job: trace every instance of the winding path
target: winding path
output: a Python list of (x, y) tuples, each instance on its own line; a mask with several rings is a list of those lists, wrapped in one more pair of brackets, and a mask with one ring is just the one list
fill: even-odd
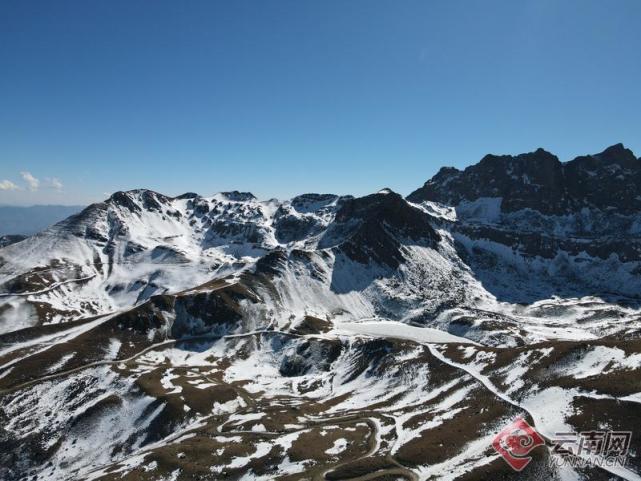
[[(341, 462), (333, 466), (313, 473), (313, 481), (325, 481), (329, 473), (356, 461), (363, 461), (379, 451), (379, 427), (373, 417), (355, 414), (348, 414), (341, 416), (332, 416), (306, 420), (303, 427), (293, 430), (274, 433), (243, 431), (221, 431), (221, 434), (235, 434), (265, 436), (281, 436), (288, 433), (301, 431), (317, 426), (358, 422), (366, 423), (371, 433), (367, 439), (368, 450), (359, 457)], [(48, 381), (70, 375), (89, 368), (129, 363), (151, 351), (171, 346), (179, 342), (205, 339), (238, 338), (260, 335), (285, 335), (295, 337), (307, 337), (300, 335), (274, 330), (258, 330), (250, 332), (220, 336), (206, 335), (177, 340), (173, 339), (154, 344), (127, 358), (92, 362), (75, 368), (43, 376), (0, 391), (0, 397), (42, 382)], [(472, 377), (494, 396), (528, 414), (534, 422), (534, 427), (550, 445), (553, 434), (546, 431), (544, 427), (536, 424), (537, 416), (522, 404), (503, 393), (494, 385), (490, 379), (470, 367), (447, 358), (439, 349), (436, 343), (415, 341), (419, 344), (425, 345), (431, 354), (440, 361)], [(343, 481), (370, 481), (385, 475), (393, 475), (402, 477), (411, 481), (418, 481), (419, 477), (416, 473), (397, 462), (391, 454), (387, 453), (385, 458), (396, 467), (386, 468), (356, 477), (343, 479)], [(209, 382), (228, 386), (233, 389), (246, 405), (237, 412), (255, 410), (259, 402), (254, 395), (237, 385), (205, 377)], [(183, 436), (201, 428), (203, 423), (214, 415), (198, 419), (198, 425), (187, 428), (171, 435), (131, 455), (134, 456), (143, 454), (163, 445), (170, 443)], [(627, 481), (641, 481), (641, 476), (623, 467), (611, 467), (604, 464), (600, 468)]]
[[(537, 426), (535, 413), (516, 401), (499, 391), (493, 384), (488, 377), (484, 376), (465, 365), (453, 361), (447, 358), (438, 350), (434, 344), (426, 344), (431, 354), (438, 359), (448, 365), (456, 369), (461, 370), (474, 378), (479, 382), (494, 395), (507, 403), (527, 413), (533, 421), (534, 427), (537, 431), (545, 440), (549, 444), (554, 444), (551, 440), (553, 435), (540, 426)], [(596, 466), (627, 481), (641, 481), (641, 476), (623, 467), (615, 466), (608, 466), (604, 461), (601, 466)], [(575, 455), (589, 462), (591, 457), (585, 455)]]
[(38, 295), (47, 293), (61, 286), (66, 284), (82, 282), (90, 280), (96, 277), (98, 275), (95, 274), (81, 278), (73, 279), (69, 279), (64, 281), (58, 282), (44, 289), (38, 291), (34, 291), (21, 293), (0, 293), (0, 298), (15, 297), (26, 297), (34, 295)]

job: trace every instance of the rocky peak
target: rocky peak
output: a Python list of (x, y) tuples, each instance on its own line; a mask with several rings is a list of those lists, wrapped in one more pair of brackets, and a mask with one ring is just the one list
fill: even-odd
[(175, 197), (175, 199), (183, 200), (186, 199), (194, 199), (200, 197), (199, 194), (192, 192), (187, 192), (185, 193)]
[(501, 169), (507, 171), (513, 170), (515, 168), (534, 171), (538, 167), (553, 168), (559, 163), (559, 159), (554, 155), (542, 148), (538, 148), (535, 152), (525, 153), (516, 156), (508, 155), (500, 155), (488, 154), (480, 161), (478, 165), (487, 169)]
[(116, 205), (127, 209), (132, 212), (137, 212), (141, 210), (139, 206), (135, 203), (131, 196), (129, 192), (118, 191), (113, 194), (107, 199), (106, 204)]
[(625, 168), (639, 168), (639, 161), (630, 149), (625, 148), (622, 142), (609, 147), (602, 152), (593, 156), (605, 164), (611, 164), (616, 163)]
[(482, 198), (502, 198), (501, 210), (505, 212), (512, 212), (529, 208), (545, 214), (564, 214), (571, 213), (586, 207), (601, 209), (614, 208), (624, 213), (635, 211), (641, 207), (638, 197), (641, 190), (641, 163), (632, 152), (621, 144), (616, 144), (597, 154), (578, 157), (564, 164), (556, 156), (541, 148), (533, 152), (517, 155), (486, 155), (480, 162), (461, 171), (453, 168), (443, 168), (423, 186), (408, 196), (408, 200), (413, 202), (432, 201), (455, 206), (465, 201), (472, 202)]
[(153, 211), (162, 211), (162, 204), (168, 204), (171, 199), (163, 194), (147, 189), (134, 189), (134, 190), (114, 192), (105, 202), (108, 205), (125, 208), (131, 212), (141, 212), (143, 209)]
[(338, 210), (333, 223), (328, 228), (319, 246), (340, 245), (341, 250), (354, 260), (365, 263), (370, 259), (394, 267), (404, 260), (400, 250), (400, 239), (415, 243), (434, 245), (441, 237), (429, 224), (433, 220), (429, 215), (405, 201), (399, 194), (388, 189), (385, 193), (380, 192), (358, 198), (345, 199)]
[(438, 174), (420, 188), (408, 196), (408, 200), (414, 202), (433, 201), (451, 205), (457, 205), (464, 201), (473, 201), (479, 198), (503, 198), (503, 208), (510, 210), (518, 210), (533, 205), (537, 205), (546, 211), (558, 210), (562, 203), (563, 191), (562, 180), (562, 165), (556, 156), (542, 149), (516, 156), (487, 154), (478, 164), (467, 167), (463, 172), (453, 168), (441, 169)]
[(606, 149), (602, 152), (597, 154), (582, 156), (578, 157), (567, 163), (568, 168), (572, 171), (583, 169), (589, 169), (596, 171), (605, 168), (609, 170), (620, 168), (634, 171), (638, 171), (641, 167), (641, 162), (636, 158), (631, 150), (626, 148), (620, 142)]
[(291, 205), (297, 211), (303, 213), (315, 211), (333, 204), (339, 197), (333, 194), (325, 194), (310, 193), (297, 196), (291, 199)]
[(336, 214), (336, 222), (342, 222), (352, 219), (358, 219), (363, 221), (372, 220), (389, 223), (391, 225), (403, 225), (408, 218), (414, 216), (418, 211), (407, 203), (399, 194), (387, 189), (384, 193), (383, 191), (362, 197), (349, 199), (343, 202)]
[(254, 200), (256, 200), (256, 197), (252, 193), (248, 192), (231, 191), (229, 192), (221, 192), (220, 194), (228, 200), (233, 201), (240, 202), (244, 202)]

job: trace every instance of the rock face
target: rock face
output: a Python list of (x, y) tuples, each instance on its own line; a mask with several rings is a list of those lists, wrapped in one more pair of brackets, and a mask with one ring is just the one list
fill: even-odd
[(496, 276), (483, 267), (491, 259), (506, 269), (517, 269), (535, 278), (537, 283), (559, 281), (554, 290), (564, 291), (563, 285), (572, 286), (582, 283), (594, 292), (612, 292), (634, 296), (641, 288), (639, 281), (639, 262), (641, 258), (641, 161), (628, 149), (618, 143), (598, 154), (578, 157), (566, 163), (560, 162), (557, 157), (541, 149), (531, 153), (514, 156), (487, 155), (480, 162), (461, 171), (451, 168), (443, 168), (420, 188), (408, 196), (408, 200), (417, 203), (432, 212), (447, 212), (447, 228), (468, 254), (467, 259), (480, 276)]
[(340, 246), (340, 250), (352, 260), (365, 264), (375, 263), (382, 264), (395, 268), (403, 261), (403, 255), (400, 248), (403, 243), (421, 243), (428, 246), (434, 246), (441, 238), (430, 225), (431, 217), (423, 211), (405, 202), (399, 194), (390, 191), (371, 195), (355, 199), (347, 199), (340, 204), (333, 221), (319, 241), (319, 247)]
[(502, 155), (487, 155), (480, 162), (461, 171), (450, 167), (443, 168), (422, 187), (408, 196), (408, 200), (413, 202), (432, 201), (450, 205), (457, 205), (464, 201), (473, 201), (480, 198), (502, 198), (502, 211), (513, 212), (524, 209), (531, 209), (546, 215), (561, 215), (576, 212), (584, 208), (606, 210), (613, 210), (622, 215), (638, 213), (641, 208), (641, 160), (637, 159), (632, 152), (621, 144), (616, 144), (598, 154), (578, 157), (566, 163), (561, 163), (556, 156), (542, 149), (516, 156)]
[(492, 479), (638, 479), (641, 462), (636, 454), (616, 473), (597, 466), (557, 469), (545, 445), (531, 452), (532, 464), (517, 476), (491, 448), (494, 435), (520, 415), (543, 433), (598, 430), (633, 431), (632, 446), (641, 444), (641, 418), (636, 414), (641, 390), (641, 220), (639, 160), (621, 145), (565, 163), (544, 150), (516, 156), (488, 156), (463, 171), (446, 167), (406, 199), (388, 188), (364, 197), (306, 194), (284, 201), (260, 201), (250, 193), (235, 191), (204, 197), (192, 192), (173, 197), (142, 189), (117, 193), (36, 235), (0, 248), (0, 479), (178, 480), (207, 479), (291, 481), (309, 479), (481, 480)]

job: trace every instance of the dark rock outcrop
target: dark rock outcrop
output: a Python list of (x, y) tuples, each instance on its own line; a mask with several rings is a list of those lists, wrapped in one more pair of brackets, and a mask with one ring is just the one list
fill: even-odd
[(578, 157), (566, 163), (561, 163), (556, 156), (542, 149), (516, 156), (506, 155), (487, 155), (480, 162), (461, 171), (451, 167), (442, 168), (435, 176), (407, 197), (411, 202), (434, 201), (450, 205), (457, 205), (464, 200), (471, 201), (486, 197), (502, 197), (501, 209), (506, 213), (528, 208), (549, 215), (561, 215), (574, 212), (583, 208), (614, 209), (619, 213), (628, 214), (641, 211), (641, 161), (628, 149), (618, 143), (598, 154)]
[(403, 260), (401, 249), (402, 243), (414, 243), (423, 245), (434, 246), (441, 237), (430, 225), (432, 219), (429, 215), (405, 201), (399, 194), (389, 191), (369, 195), (364, 197), (348, 199), (343, 202), (336, 214), (334, 221), (324, 234), (319, 244), (320, 248), (334, 246), (352, 260), (365, 264), (374, 262), (396, 268)]

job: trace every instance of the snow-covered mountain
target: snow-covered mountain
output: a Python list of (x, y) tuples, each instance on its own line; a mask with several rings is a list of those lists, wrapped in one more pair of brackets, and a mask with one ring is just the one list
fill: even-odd
[[(191, 192), (174, 198), (147, 190), (119, 192), (40, 233), (0, 248), (0, 478), (5, 479), (260, 479), (517, 479), (491, 446), (493, 436), (517, 414), (526, 417), (549, 440), (557, 430), (618, 429), (634, 430), (633, 444), (641, 440), (640, 418), (625, 413), (635, 409), (641, 392), (640, 295), (641, 161), (619, 144), (601, 153), (564, 163), (542, 149), (515, 157), (490, 155), (463, 171), (446, 167), (406, 199), (388, 189), (363, 197), (305, 194), (286, 201), (259, 201), (251, 193), (227, 192), (205, 198)], [(556, 468), (544, 447), (518, 479), (640, 479), (641, 466), (634, 450), (627, 468)]]

